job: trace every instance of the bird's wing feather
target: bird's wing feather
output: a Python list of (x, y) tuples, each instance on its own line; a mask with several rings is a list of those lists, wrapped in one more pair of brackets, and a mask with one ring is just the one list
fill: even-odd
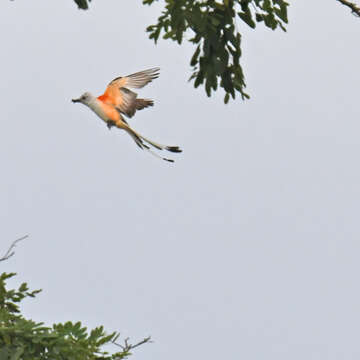
[(136, 102), (137, 94), (134, 92), (126, 88), (125, 86), (132, 88), (141, 88), (159, 76), (159, 68), (153, 68), (122, 77), (118, 77), (111, 81), (105, 91), (103, 95), (99, 96), (99, 99), (116, 108), (121, 112), (127, 116), (132, 117), (136, 110)]
[(138, 88), (142, 88), (153, 80), (159, 77), (159, 73), (160, 69), (158, 68), (154, 68), (150, 69), (135, 73), (124, 77), (120, 77), (116, 78), (109, 83), (109, 86), (117, 86), (118, 88), (123, 87)]
[(122, 113), (126, 115), (131, 118), (135, 113), (136, 111), (136, 102), (137, 94), (128, 89), (124, 87), (123, 87), (119, 89), (119, 90), (121, 94), (121, 99), (122, 100), (117, 103), (116, 108)]

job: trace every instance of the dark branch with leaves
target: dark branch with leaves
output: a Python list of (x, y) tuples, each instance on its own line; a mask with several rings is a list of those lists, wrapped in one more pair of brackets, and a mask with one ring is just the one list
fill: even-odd
[[(246, 85), (242, 67), (240, 63), (241, 51), (241, 35), (239, 29), (242, 23), (252, 28), (256, 28), (256, 23), (261, 23), (273, 30), (279, 27), (285, 31), (285, 25), (288, 21), (287, 16), (288, 3), (283, 0), (225, 0), (221, 1), (209, 0), (204, 1), (196, 0), (166, 0), (165, 10), (158, 19), (158, 23), (147, 28), (151, 39), (157, 42), (160, 36), (164, 39), (171, 39), (181, 44), (186, 35), (191, 35), (189, 41), (197, 46), (190, 62), (194, 70), (189, 80), (194, 80), (194, 86), (204, 85), (208, 96), (220, 86), (225, 92), (225, 104), (229, 101), (230, 95), (234, 100), (237, 91), (244, 100), (250, 96), (245, 92)], [(143, 0), (144, 4), (151, 5), (156, 0)]]

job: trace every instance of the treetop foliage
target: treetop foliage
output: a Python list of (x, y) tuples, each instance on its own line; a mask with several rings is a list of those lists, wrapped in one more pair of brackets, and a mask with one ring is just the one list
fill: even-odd
[[(157, 24), (148, 26), (149, 37), (157, 42), (161, 34), (164, 39), (171, 39), (181, 44), (185, 36), (190, 32), (192, 37), (188, 40), (197, 46), (190, 62), (193, 70), (190, 80), (194, 80), (194, 86), (204, 85), (208, 96), (220, 86), (225, 92), (225, 104), (229, 101), (230, 94), (234, 100), (237, 91), (243, 99), (250, 98), (245, 91), (246, 86), (242, 67), (240, 63), (241, 51), (241, 36), (237, 19), (254, 29), (257, 23), (261, 22), (274, 31), (279, 26), (283, 31), (287, 22), (287, 3), (283, 0), (224, 0), (220, 2), (213, 0), (200, 1), (188, 0), (167, 0), (165, 8), (158, 20)], [(151, 4), (156, 0), (143, 0), (143, 4)]]
[[(67, 359), (76, 360), (120, 360), (126, 358), (131, 355), (131, 350), (151, 340), (147, 338), (134, 345), (129, 344), (127, 338), (122, 346), (116, 342), (120, 334), (115, 332), (107, 334), (102, 326), (96, 328), (90, 331), (79, 322), (74, 323), (70, 322), (55, 324), (51, 327), (47, 327), (42, 323), (37, 323), (32, 320), (25, 319), (20, 313), (19, 304), (25, 297), (34, 297), (41, 290), (30, 291), (26, 283), (21, 284), (18, 289), (6, 290), (6, 281), (15, 275), (14, 273), (4, 273), (0, 275), (0, 360), (63, 360)], [(120, 348), (120, 351), (110, 354), (102, 349), (106, 344), (111, 344)]]
[[(193, 80), (195, 88), (203, 84), (208, 96), (220, 86), (225, 92), (224, 103), (229, 101), (230, 96), (234, 99), (237, 92), (241, 94), (242, 100), (250, 97), (245, 91), (246, 84), (242, 67), (240, 63), (241, 51), (241, 36), (238, 21), (254, 29), (258, 23), (262, 23), (267, 27), (273, 30), (280, 28), (285, 31), (285, 25), (288, 21), (287, 12), (288, 3), (282, 0), (165, 0), (165, 7), (156, 24), (151, 25), (146, 28), (150, 38), (157, 42), (160, 37), (173, 40), (180, 44), (186, 36), (190, 36), (189, 41), (197, 46), (190, 61), (192, 68), (192, 74), (189, 80)], [(75, 0), (80, 9), (88, 9), (88, 2), (84, 0)], [(143, 0), (143, 4), (150, 5), (159, 0)]]

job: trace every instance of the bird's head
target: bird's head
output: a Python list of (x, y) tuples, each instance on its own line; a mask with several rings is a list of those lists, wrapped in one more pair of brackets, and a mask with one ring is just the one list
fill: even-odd
[(75, 103), (82, 103), (86, 105), (90, 105), (89, 104), (93, 99), (94, 98), (92, 94), (88, 92), (85, 92), (80, 98), (76, 99), (72, 99), (72, 102)]

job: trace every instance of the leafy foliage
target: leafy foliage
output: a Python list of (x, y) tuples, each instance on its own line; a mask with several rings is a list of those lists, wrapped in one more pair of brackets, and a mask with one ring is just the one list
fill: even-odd
[[(207, 95), (211, 96), (212, 90), (216, 91), (219, 85), (225, 90), (225, 104), (229, 101), (230, 94), (234, 100), (236, 91), (240, 93), (243, 99), (250, 97), (244, 90), (246, 86), (243, 71), (240, 64), (241, 50), (241, 35), (238, 29), (237, 18), (252, 28), (256, 28), (256, 23), (262, 22), (274, 31), (278, 26), (285, 31), (284, 23), (287, 23), (287, 3), (283, 0), (225, 0), (221, 1), (209, 0), (204, 1), (198, 0), (166, 0), (165, 10), (158, 19), (158, 23), (147, 28), (151, 38), (156, 42), (162, 33), (163, 39), (171, 39), (181, 44), (186, 33), (189, 29), (193, 36), (188, 40), (197, 46), (189, 64), (194, 68), (190, 79), (194, 81), (195, 88), (204, 83)], [(151, 4), (156, 0), (143, 0), (143, 4)]]
[[(235, 95), (238, 91), (243, 99), (250, 98), (245, 91), (246, 85), (242, 67), (240, 63), (241, 51), (241, 35), (238, 29), (240, 25), (237, 21), (255, 29), (257, 23), (263, 23), (267, 27), (273, 30), (280, 28), (285, 31), (285, 25), (288, 21), (287, 14), (288, 3), (284, 0), (165, 0), (165, 7), (156, 24), (146, 27), (150, 38), (157, 42), (160, 37), (173, 40), (181, 44), (186, 35), (190, 35), (189, 41), (193, 43), (196, 47), (190, 63), (193, 69), (190, 79), (194, 81), (194, 87), (204, 85), (208, 96), (220, 86), (225, 92), (224, 102), (228, 103), (230, 96), (235, 100)], [(150, 5), (159, 0), (143, 0), (143, 4)], [(87, 6), (86, 0), (75, 0), (80, 7), (79, 3)]]
[[(90, 331), (79, 322), (74, 323), (70, 322), (63, 324), (55, 324), (51, 327), (47, 327), (40, 323), (25, 319), (20, 313), (18, 303), (27, 297), (34, 297), (41, 290), (29, 291), (27, 284), (23, 283), (17, 290), (6, 290), (6, 280), (14, 276), (14, 273), (4, 273), (0, 275), (0, 360), (63, 360), (67, 359), (78, 360), (118, 360), (123, 359), (131, 355), (131, 350), (136, 347), (151, 340), (147, 338), (137, 344), (133, 345), (129, 344), (127, 338), (124, 345), (120, 345), (115, 342), (120, 335), (115, 332), (106, 334), (102, 326), (96, 328)], [(102, 347), (107, 344), (117, 345), (122, 350), (111, 354), (102, 350)]]

